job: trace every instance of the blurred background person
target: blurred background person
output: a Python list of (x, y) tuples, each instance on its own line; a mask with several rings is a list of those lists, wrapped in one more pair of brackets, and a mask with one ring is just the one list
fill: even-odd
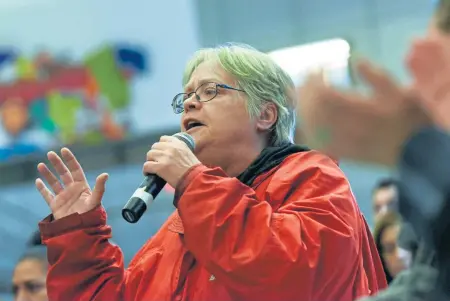
[(392, 212), (398, 212), (398, 193), (396, 180), (392, 178), (384, 178), (379, 180), (372, 192), (372, 204), (374, 219), (376, 223), (381, 217), (387, 213)]
[(48, 301), (46, 285), (47, 268), (48, 270), (47, 254), (45, 246), (39, 245), (34, 245), (25, 251), (16, 265), (14, 269), (12, 281), (12, 291), (15, 301)]
[(399, 247), (398, 242), (401, 226), (401, 218), (396, 212), (389, 212), (378, 218), (374, 231), (374, 237), (378, 252), (379, 252), (388, 284), (388, 286), (399, 273), (408, 268), (411, 262), (411, 253), (400, 248)]
[[(380, 224), (379, 220), (383, 219), (382, 224), (396, 220), (397, 223), (401, 221), (394, 218), (399, 212), (399, 193), (398, 180), (392, 177), (387, 177), (379, 180), (372, 191), (372, 204), (375, 227), (374, 237), (377, 238), (377, 224)], [(411, 257), (411, 259), (415, 257), (418, 247), (418, 239), (410, 223), (402, 221), (400, 227), (396, 227), (396, 243), (398, 243), (398, 251), (405, 256)], [(384, 218), (386, 214), (388, 214), (388, 218)]]

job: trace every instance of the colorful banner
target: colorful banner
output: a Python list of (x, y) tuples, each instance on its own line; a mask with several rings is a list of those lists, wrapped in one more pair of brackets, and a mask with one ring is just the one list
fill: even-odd
[(0, 161), (6, 160), (13, 156), (29, 154), (38, 151), (44, 151), (59, 145), (68, 145), (76, 143), (89, 144), (97, 144), (105, 141), (120, 140), (127, 136), (130, 116), (128, 111), (131, 101), (131, 84), (135, 78), (149, 71), (148, 60), (145, 50), (137, 46), (115, 44), (101, 46), (96, 50), (85, 55), (84, 59), (76, 61), (47, 52), (41, 52), (33, 57), (22, 56), (19, 50), (0, 48)]

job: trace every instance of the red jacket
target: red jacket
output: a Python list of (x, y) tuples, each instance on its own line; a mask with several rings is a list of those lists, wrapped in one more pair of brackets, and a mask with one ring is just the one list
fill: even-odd
[(250, 188), (235, 178), (230, 178), (219, 168), (208, 168), (202, 165), (195, 166), (183, 178), (176, 192), (176, 205), (178, 209), (136, 255), (127, 269), (124, 269), (122, 251), (107, 241), (111, 236), (111, 229), (106, 223), (106, 213), (102, 207), (81, 215), (75, 214), (52, 222), (49, 217), (40, 224), (44, 242), (48, 247), (49, 269), (47, 283), (49, 299), (53, 301), (82, 301), (93, 300), (116, 301), (167, 301), (171, 300), (208, 301), (242, 300), (249, 301), (277, 300), (320, 301), (351, 301), (361, 296), (373, 294), (387, 286), (381, 263), (368, 227), (356, 203), (349, 184), (339, 167), (330, 159), (312, 150), (288, 156), (282, 163), (256, 178)]

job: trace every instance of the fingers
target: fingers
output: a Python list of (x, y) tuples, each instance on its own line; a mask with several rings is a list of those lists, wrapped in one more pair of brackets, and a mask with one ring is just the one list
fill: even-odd
[(434, 52), (437, 49), (434, 49), (433, 44), (430, 44), (430, 40), (422, 39), (416, 41), (411, 48), (411, 50), (407, 58), (406, 63), (409, 70), (415, 79), (421, 83), (424, 81), (429, 81), (433, 76), (437, 68), (436, 64), (439, 60), (439, 54)]
[(44, 182), (39, 178), (35, 180), (35, 185), (37, 189), (49, 206), (51, 206), (51, 202), (53, 201), (54, 197), (54, 196), (51, 191), (47, 188)]
[(170, 148), (170, 142), (160, 142), (162, 141), (154, 143), (151, 147), (151, 150), (160, 150), (162, 151), (168, 148), (169, 146)]
[(324, 150), (328, 148), (328, 145), (334, 141), (333, 133), (335, 130), (341, 130), (351, 123), (353, 128), (355, 124), (365, 124), (364, 120), (362, 121), (358, 120), (358, 116), (369, 117), (377, 112), (374, 108), (378, 107), (377, 103), (368, 101), (367, 97), (359, 93), (343, 91), (329, 87), (326, 92), (321, 92), (322, 96), (311, 102), (308, 112), (304, 112), (300, 115), (304, 118), (301, 128), (306, 143), (312, 147)]
[(178, 139), (178, 138), (171, 136), (161, 136), (160, 138), (160, 142), (166, 142), (177, 141)]
[(61, 151), (61, 154), (64, 160), (65, 161), (74, 181), (80, 182), (82, 181), (86, 182), (86, 180), (84, 172), (81, 166), (72, 152), (67, 148), (63, 148)]
[(50, 170), (44, 163), (39, 163), (37, 167), (38, 170), (41, 175), (50, 186), (54, 193), (58, 194), (63, 191), (63, 187), (59, 181), (59, 180)]
[[(69, 185), (75, 181), (80, 182), (82, 181), (87, 182), (83, 171), (80, 165), (73, 154), (67, 148), (63, 148), (61, 151), (62, 160), (55, 152), (49, 152), (47, 156), (49, 161), (56, 171), (64, 185)], [(44, 180), (48, 183), (50, 187), (56, 195), (62, 192), (64, 188), (61, 184), (57, 176), (52, 172), (50, 170), (46, 164), (40, 163), (37, 168)], [(66, 163), (65, 165), (64, 160)]]
[(393, 96), (397, 96), (399, 92), (399, 87), (393, 79), (388, 72), (376, 66), (368, 61), (364, 60), (359, 62), (356, 67), (357, 71), (360, 76), (373, 90), (375, 94), (389, 96), (385, 98), (381, 97), (380, 100), (390, 100), (389, 98)]
[(323, 80), (323, 76), (319, 73), (316, 72), (309, 74), (304, 83), (297, 89), (297, 106), (296, 104), (297, 115), (308, 115), (312, 113), (310, 111), (319, 106), (318, 102), (323, 102), (324, 98), (323, 96), (327, 91), (327, 87)]
[(357, 93), (345, 91), (341, 91), (329, 85), (326, 85), (322, 76), (316, 73), (310, 75), (304, 85), (300, 88), (299, 95), (299, 105), (297, 109), (297, 130), (302, 132), (303, 143), (314, 145), (314, 147), (323, 148), (329, 142), (330, 131), (326, 128), (331, 125), (329, 122), (335, 115), (341, 116), (344, 121), (352, 119), (352, 109), (354, 106), (369, 105), (369, 102), (365, 101), (367, 99), (364, 95)]
[(450, 92), (449, 88), (450, 64), (450, 59), (444, 48), (444, 45), (438, 41), (429, 39), (422, 39), (415, 42), (411, 50), (407, 60), (407, 65), (414, 79), (414, 86), (421, 96), (420, 102), (423, 107), (430, 111), (438, 109), (436, 103), (444, 101), (449, 99), (448, 96)]
[(101, 203), (101, 201), (105, 191), (106, 182), (107, 182), (109, 176), (107, 173), (103, 173), (97, 177), (95, 185), (92, 192), (92, 198), (91, 198), (94, 203), (94, 205), (100, 205)]
[[(165, 157), (165, 152), (160, 150), (154, 149), (152, 149), (147, 153), (146, 158), (147, 162), (151, 162), (156, 163), (162, 161), (166, 156)], [(146, 170), (145, 169), (145, 163), (144, 166), (144, 174), (150, 173)]]
[(59, 175), (60, 178), (64, 185), (68, 185), (73, 182), (73, 179), (71, 173), (60, 157), (54, 152), (49, 152), (47, 156), (50, 162), (56, 171)]
[(164, 150), (170, 149), (175, 147), (176, 148), (182, 147), (181, 148), (187, 147), (186, 143), (179, 139), (175, 137), (171, 136), (162, 136), (159, 142), (154, 143), (151, 147), (151, 149)]
[(143, 168), (143, 174), (145, 175), (154, 174), (158, 174), (159, 166), (158, 162), (154, 161), (148, 161), (144, 163)]
[(324, 87), (327, 86), (325, 81), (326, 77), (323, 71), (324, 70), (318, 70), (320, 71), (313, 72), (309, 74), (304, 83), (300, 89), (303, 87), (308, 87), (307, 91), (309, 91), (313, 89), (319, 89)]

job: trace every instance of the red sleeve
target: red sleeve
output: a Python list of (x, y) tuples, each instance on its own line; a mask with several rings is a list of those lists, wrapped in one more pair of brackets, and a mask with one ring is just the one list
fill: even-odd
[[(306, 152), (289, 156), (271, 177), (270, 182), (261, 194), (234, 178), (230, 178), (219, 168), (208, 168), (202, 165), (195, 166), (185, 175), (177, 188), (175, 202), (184, 226), (186, 246), (203, 266), (218, 279), (224, 282), (238, 293), (240, 298), (254, 297), (256, 292), (263, 292), (264, 300), (270, 300), (270, 291), (278, 291), (273, 300), (297, 299), (303, 296), (325, 296), (323, 300), (330, 298), (338, 290), (352, 290), (361, 259), (359, 231), (354, 231), (360, 223), (360, 214), (348, 182), (339, 168), (332, 160), (316, 152)], [(270, 204), (281, 203), (275, 211)]]
[(106, 225), (106, 213), (101, 206), (84, 214), (74, 214), (58, 220), (52, 221), (50, 216), (39, 224), (43, 241), (47, 245), (48, 253), (49, 269), (47, 279), (47, 287), (49, 300), (97, 300), (120, 301), (124, 300), (124, 286), (126, 275), (123, 262), (123, 256), (120, 248), (109, 243), (111, 236), (111, 228)]

